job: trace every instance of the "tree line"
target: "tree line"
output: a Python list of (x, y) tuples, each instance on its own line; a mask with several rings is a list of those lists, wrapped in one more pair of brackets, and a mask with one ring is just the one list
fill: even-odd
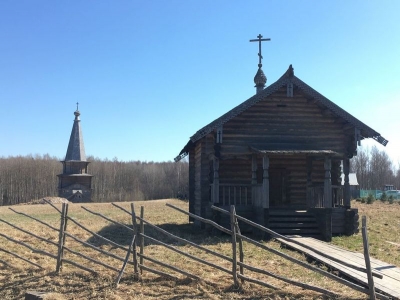
[[(188, 162), (184, 160), (179, 162), (164, 162), (118, 161), (117, 157), (112, 160), (88, 157), (90, 174), (94, 175), (92, 182), (92, 200), (96, 202), (126, 201), (184, 197), (188, 195)], [(62, 165), (59, 158), (45, 155), (12, 156), (5, 158), (0, 156), (0, 205), (9, 205), (23, 203), (46, 197), (53, 197), (58, 195), (58, 174), (62, 173)]]
[[(188, 160), (177, 162), (164, 162), (118, 161), (117, 157), (112, 160), (88, 157), (90, 174), (94, 175), (92, 183), (93, 192), (92, 200), (96, 202), (125, 201), (171, 198), (180, 196), (184, 198), (188, 196)], [(62, 173), (62, 165), (59, 158), (46, 155), (37, 155), (0, 157), (0, 205), (8, 205), (28, 202), (34, 199), (58, 195), (58, 181), (57, 174)], [(391, 160), (385, 151), (373, 147), (359, 150), (357, 155), (352, 158), (350, 164), (350, 171), (355, 172), (361, 189), (381, 189), (386, 184), (391, 184), (400, 190), (400, 165), (396, 166)]]
[(359, 150), (356, 156), (353, 157), (350, 162), (350, 172), (356, 173), (360, 189), (371, 190), (377, 189), (381, 190), (385, 184), (394, 185), (396, 189), (400, 189), (400, 164), (396, 166), (384, 150), (380, 150), (374, 146), (371, 148), (367, 148)]

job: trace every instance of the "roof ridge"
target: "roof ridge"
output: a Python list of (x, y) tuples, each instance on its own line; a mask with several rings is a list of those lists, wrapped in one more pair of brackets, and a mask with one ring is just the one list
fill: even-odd
[(222, 125), (245, 110), (249, 108), (263, 99), (263, 95), (265, 94), (269, 95), (279, 89), (283, 84), (287, 83), (287, 80), (280, 81), (284, 76), (281, 77), (281, 78), (260, 92), (256, 94), (251, 97), (230, 110), (229, 111), (202, 128), (195, 133), (190, 139), (193, 143), (207, 134), (217, 127)]
[[(290, 65), (287, 71), (276, 81), (264, 89), (233, 108), (221, 116), (200, 129), (194, 135), (190, 137), (190, 142), (194, 143), (209, 133), (213, 130), (227, 122), (249, 108), (270, 95), (286, 84), (291, 83), (297, 86), (307, 94), (314, 98), (339, 117), (348, 122), (358, 129), (364, 131), (365, 137), (369, 138), (371, 137), (384, 146), (389, 142), (376, 131), (362, 122), (314, 89), (303, 81), (294, 75), (293, 67)], [(181, 152), (184, 151), (185, 147)]]
[(221, 116), (199, 130), (189, 139), (193, 142), (198, 140), (216, 128), (222, 125), (245, 110), (257, 103), (277, 90), (285, 84), (290, 82), (296, 85), (305, 92), (319, 101), (338, 116), (344, 119), (356, 127), (365, 131), (381, 144), (386, 145), (387, 141), (376, 131), (362, 122), (314, 89), (296, 76), (294, 75), (292, 65), (290, 65), (288, 70), (276, 81), (260, 92), (256, 94), (230, 110)]
[[(378, 133), (367, 125), (349, 113), (332, 101), (327, 98), (300, 79), (298, 77), (294, 76), (294, 83), (299, 86), (302, 90), (306, 92), (318, 100), (323, 101), (323, 104), (327, 107), (334, 111), (334, 112), (342, 114), (343, 115), (338, 115), (344, 118), (348, 121), (352, 123), (357, 123), (362, 127), (366, 127), (363, 129), (368, 129), (373, 132), (379, 135), (379, 133)], [(354, 120), (349, 120), (346, 118), (350, 118)]]

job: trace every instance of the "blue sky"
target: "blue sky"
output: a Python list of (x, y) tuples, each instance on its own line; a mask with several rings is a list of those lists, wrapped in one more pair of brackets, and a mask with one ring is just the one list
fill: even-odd
[(257, 70), (258, 56), (258, 44), (248, 42), (259, 34), (272, 40), (263, 44), (263, 68), (269, 84), (275, 81), (293, 64), (295, 75), (389, 140), (388, 146), (384, 148), (375, 142), (363, 143), (364, 147), (374, 145), (386, 150), (393, 160), (399, 160), (400, 141), (398, 132), (400, 128), (400, 23), (398, 19), (400, 1), (230, 1), (220, 0), (84, 1), (27, 1), (1, 0), (0, 6), (0, 103), (2, 110), (0, 121), (0, 156), (36, 154), (48, 154), (61, 158), (65, 155), (74, 117), (75, 103), (79, 102), (86, 153), (95, 157), (121, 160), (162, 161), (172, 160), (197, 130), (255, 94), (253, 78)]

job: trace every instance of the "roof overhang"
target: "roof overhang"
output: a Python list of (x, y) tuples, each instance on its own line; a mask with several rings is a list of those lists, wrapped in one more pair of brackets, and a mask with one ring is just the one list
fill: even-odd
[(259, 154), (274, 155), (282, 155), (286, 156), (297, 155), (318, 156), (332, 156), (330, 157), (337, 156), (341, 156), (340, 153), (330, 150), (266, 150), (258, 149), (253, 147), (249, 147), (251, 152)]
[[(359, 132), (361, 139), (366, 138), (372, 138), (379, 143), (385, 146), (389, 142), (376, 131), (365, 124), (331, 101), (318, 92), (294, 75), (292, 66), (290, 66), (288, 70), (275, 82), (263, 90), (237, 106), (199, 130), (192, 136), (190, 138), (189, 142), (175, 159), (175, 161), (178, 161), (187, 155), (189, 147), (217, 128), (224, 125), (227, 122), (260, 101), (264, 100), (277, 91), (283, 86), (288, 85), (296, 86), (308, 96), (314, 99), (315, 103), (329, 110), (333, 115), (347, 123), (352, 127)], [(322, 150), (314, 150), (318, 152)]]

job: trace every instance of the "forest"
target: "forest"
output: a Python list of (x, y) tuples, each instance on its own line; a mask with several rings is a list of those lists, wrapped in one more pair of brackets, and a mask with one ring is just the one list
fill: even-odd
[(371, 190), (377, 189), (378, 190), (382, 189), (385, 184), (392, 184), (396, 189), (400, 189), (400, 162), (396, 165), (390, 158), (384, 150), (380, 150), (374, 146), (371, 148), (359, 149), (357, 155), (352, 158), (350, 162), (350, 171), (356, 173), (360, 189)]
[[(127, 162), (119, 161), (116, 157), (112, 160), (95, 158), (90, 156), (86, 158), (90, 161), (88, 173), (94, 175), (92, 183), (93, 192), (92, 200), (96, 202), (110, 202), (169, 198), (184, 197), (188, 195), (188, 162), (184, 160), (179, 162), (149, 162), (131, 161)], [(46, 197), (53, 197), (58, 195), (58, 181), (57, 174), (62, 173), (62, 165), (59, 158), (53, 157), (47, 155), (0, 157), (0, 205), (9, 205), (23, 203)]]
[[(92, 201), (99, 202), (145, 200), (166, 198), (187, 197), (188, 193), (188, 160), (177, 162), (163, 162), (119, 161), (116, 157), (112, 160), (95, 158), (90, 156), (86, 159), (91, 162), (89, 166), (89, 173), (94, 175), (92, 186), (93, 190)], [(23, 203), (39, 198), (57, 196), (58, 174), (62, 173), (62, 165), (60, 159), (47, 154), (40, 155), (0, 157), (0, 205), (9, 205)], [(384, 184), (392, 184), (400, 190), (400, 166), (393, 163), (385, 151), (373, 147), (360, 150), (350, 163), (351, 171), (356, 173), (361, 189), (381, 189)]]

